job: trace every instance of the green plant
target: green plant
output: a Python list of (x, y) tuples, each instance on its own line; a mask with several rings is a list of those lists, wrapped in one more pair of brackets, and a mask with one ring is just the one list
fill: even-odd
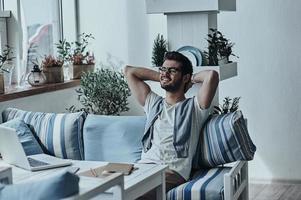
[(62, 67), (63, 65), (63, 61), (62, 61), (59, 59), (58, 59), (51, 55), (48, 55), (47, 57), (46, 55), (42, 61), (42, 66), (43, 68), (58, 67)]
[(82, 111), (89, 113), (105, 115), (120, 115), (120, 113), (129, 110), (127, 98), (130, 96), (130, 91), (127, 83), (123, 74), (123, 73), (114, 70), (102, 65), (102, 67), (93, 72), (84, 73), (81, 78), (80, 84), (80, 88), (76, 90), (78, 96), (78, 100), (85, 107), (78, 109), (74, 106), (69, 107), (67, 110), (71, 112)]
[(206, 39), (208, 42), (208, 53), (206, 50), (204, 53), (208, 61), (208, 64), (211, 65), (218, 65), (218, 61), (223, 59), (227, 59), (227, 61), (229, 60), (229, 56), (232, 55), (237, 57), (236, 55), (232, 53), (232, 48), (234, 45), (234, 43), (230, 42), (230, 40), (226, 38), (225, 37), (221, 32), (216, 29), (212, 29), (213, 28), (210, 29), (211, 33), (208, 34), (208, 39)]
[(223, 101), (223, 104), (218, 106), (214, 106), (214, 110), (213, 114), (224, 114), (236, 111), (238, 109), (239, 105), (239, 101), (241, 97), (234, 97), (233, 100), (231, 98), (227, 97), (225, 97)]
[(164, 60), (164, 56), (167, 51), (167, 42), (164, 38), (163, 35), (160, 34), (159, 33), (154, 41), (152, 53), (152, 62), (153, 66), (162, 66)]
[(79, 35), (79, 40), (74, 42), (69, 42), (65, 39), (61, 40), (56, 44), (58, 55), (59, 58), (65, 62), (71, 62), (71, 63), (76, 65), (85, 64), (95, 64), (95, 59), (93, 54), (91, 55), (87, 49), (87, 45), (88, 46), (91, 39), (95, 39), (94, 38), (92, 34), (89, 34), (83, 33)]
[(6, 45), (3, 50), (2, 53), (1, 55), (0, 53), (0, 72), (9, 72), (7, 73), (11, 72), (6, 68), (4, 68), (6, 64), (7, 64), (15, 58), (10, 56), (13, 54), (12, 49), (9, 45)]

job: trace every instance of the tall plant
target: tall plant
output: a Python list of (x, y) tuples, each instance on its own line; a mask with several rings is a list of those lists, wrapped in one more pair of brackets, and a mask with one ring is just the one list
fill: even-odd
[(67, 109), (71, 112), (80, 111), (84, 111), (88, 113), (106, 115), (120, 115), (121, 112), (124, 112), (129, 110), (127, 98), (130, 96), (130, 91), (128, 85), (122, 72), (117, 71), (102, 64), (101, 68), (96, 70), (96, 72), (90, 72), (86, 73), (82, 76), (80, 84), (80, 88), (76, 90), (78, 95), (78, 99), (83, 106), (82, 108), (78, 109), (74, 106), (72, 106)]
[(157, 67), (158, 66), (162, 66), (164, 60), (164, 56), (167, 51), (167, 42), (164, 38), (163, 35), (160, 34), (159, 33), (154, 41), (152, 53), (152, 62), (153, 66)]

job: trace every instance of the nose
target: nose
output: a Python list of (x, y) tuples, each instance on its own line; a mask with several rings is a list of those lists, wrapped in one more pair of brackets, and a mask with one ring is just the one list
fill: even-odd
[(170, 75), (171, 74), (167, 71), (161, 71), (160, 73), (161, 77), (169, 77)]

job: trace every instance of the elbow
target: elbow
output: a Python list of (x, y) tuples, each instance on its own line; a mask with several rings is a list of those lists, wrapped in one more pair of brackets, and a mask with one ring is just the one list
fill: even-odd
[(127, 78), (130, 73), (132, 67), (128, 65), (125, 65), (123, 69), (123, 73)]
[(219, 76), (218, 72), (217, 72), (213, 70), (212, 69), (209, 73), (209, 79), (211, 83), (212, 84), (216, 86), (217, 87), (219, 83)]

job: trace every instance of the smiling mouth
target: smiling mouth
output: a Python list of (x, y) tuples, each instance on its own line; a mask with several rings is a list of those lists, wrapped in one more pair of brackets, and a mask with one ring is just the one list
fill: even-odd
[(171, 81), (171, 79), (167, 78), (161, 78), (161, 83), (166, 83)]

